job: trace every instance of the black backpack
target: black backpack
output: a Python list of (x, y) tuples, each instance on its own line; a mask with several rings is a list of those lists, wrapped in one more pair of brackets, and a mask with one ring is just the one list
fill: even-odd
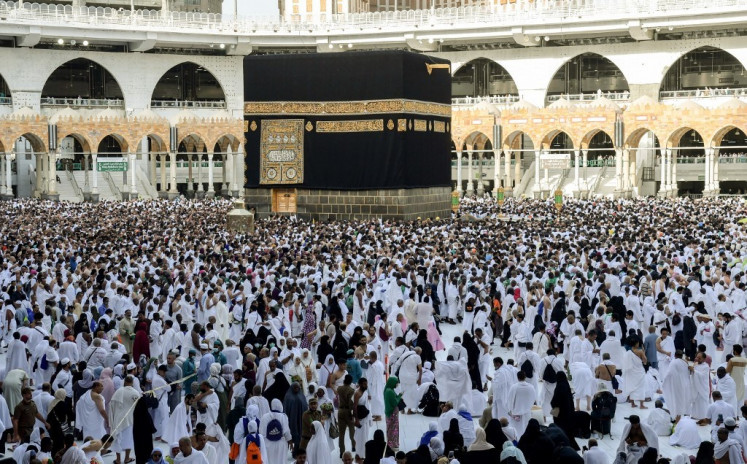
[(550, 383), (554, 383), (553, 384), (557, 382), (557, 374), (555, 370), (551, 364), (549, 364), (545, 367), (542, 378), (544, 382)]
[(524, 372), (527, 378), (533, 378), (534, 370), (534, 369), (533, 365), (529, 359), (527, 359), (522, 363), (521, 367), (521, 371)]

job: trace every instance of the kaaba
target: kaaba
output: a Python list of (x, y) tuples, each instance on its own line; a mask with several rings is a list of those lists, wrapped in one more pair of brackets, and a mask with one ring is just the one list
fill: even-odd
[(246, 175), (245, 180), (246, 204), (255, 208), (258, 217), (276, 213), (294, 213), (305, 219), (328, 220), (380, 218), (409, 220), (449, 216), (451, 209), (450, 162), (451, 90), (450, 62), (430, 56), (401, 51), (377, 51), (298, 55), (249, 56), (244, 59), (245, 131)]

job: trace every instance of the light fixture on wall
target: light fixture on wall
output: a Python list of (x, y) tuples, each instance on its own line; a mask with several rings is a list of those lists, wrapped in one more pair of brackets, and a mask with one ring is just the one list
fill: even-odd
[(57, 44), (60, 45), (64, 45), (64, 40), (60, 38), (60, 39), (57, 40)]

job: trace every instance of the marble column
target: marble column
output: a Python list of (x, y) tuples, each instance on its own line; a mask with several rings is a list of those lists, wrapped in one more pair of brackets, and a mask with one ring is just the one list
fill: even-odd
[(713, 151), (711, 159), (712, 163), (712, 193), (717, 196), (720, 192), (719, 169), (720, 165), (719, 160), (720, 156), (719, 149), (712, 149)]
[(623, 189), (623, 176), (622, 149), (616, 147), (615, 152), (615, 163), (616, 185), (616, 191), (618, 196)]
[(198, 151), (198, 183), (196, 196), (199, 198), (204, 198), (203, 172), (203, 167), (202, 169), (203, 161), (203, 153)]
[(177, 153), (170, 153), (169, 157), (170, 159), (170, 188), (168, 192), (168, 197), (171, 198), (178, 196), (177, 183), (176, 173), (177, 157)]
[(138, 199), (137, 182), (137, 153), (130, 153), (129, 157), (130, 159), (130, 171), (131, 175), (130, 182), (131, 186), (130, 193), (130, 199)]
[(91, 159), (92, 175), (91, 198), (91, 202), (99, 202), (98, 180), (97, 159), (97, 153), (95, 152), (90, 153)]
[(162, 152), (159, 156), (160, 162), (160, 184), (159, 197), (166, 197), (167, 188), (166, 175), (166, 170), (167, 154)]
[(243, 148), (243, 144), (240, 144), (236, 152), (233, 167), (234, 168), (233, 183), (231, 189), (233, 197), (238, 198), (240, 190), (243, 185), (243, 173), (244, 171), (243, 167), (244, 163)]
[(705, 148), (705, 162), (704, 185), (704, 194), (710, 193), (712, 189), (712, 179), (711, 172), (713, 165), (712, 166), (713, 148)]
[(155, 189), (157, 185), (157, 168), (156, 159), (157, 155), (155, 153), (151, 152), (150, 154), (149, 152), (150, 162), (150, 178), (151, 184), (154, 188)]
[(622, 149), (622, 191), (626, 192), (631, 190), (630, 173), (630, 153), (628, 149)]
[(472, 161), (473, 163), (472, 152), (472, 148), (468, 146), (468, 151), (467, 155), (468, 159), (468, 171), (467, 188), (466, 193), (468, 196), (474, 194), (473, 179), (474, 181), (473, 174), (473, 168)]
[(678, 150), (672, 150), (670, 159), (671, 165), (671, 182), (670, 180), (672, 194), (671, 192), (671, 197), (677, 197), (678, 195), (677, 166)]
[(462, 185), (462, 152), (461, 150), (457, 150), (457, 182), (456, 191), (460, 193), (460, 197), (463, 190)]
[(214, 187), (214, 168), (213, 164), (214, 154), (213, 152), (208, 152), (208, 189), (206, 195), (207, 198), (214, 198), (215, 194)]
[(660, 153), (660, 188), (659, 190), (660, 196), (665, 196), (667, 189), (667, 161), (667, 154), (668, 149), (659, 149)]
[(575, 189), (577, 196), (581, 189), (580, 186), (580, 176), (579, 178), (581, 159), (581, 150), (574, 150), (574, 177)]
[(500, 181), (501, 179), (501, 150), (493, 150), (494, 156), (494, 182), (493, 195), (496, 196), (499, 188), (501, 187)]
[(0, 154), (0, 196), (6, 196), (7, 192), (6, 185), (10, 185), (6, 180), (7, 176), (6, 175), (6, 158), (5, 154)]
[(521, 182), (522, 178), (522, 169), (521, 164), (522, 162), (523, 152), (519, 151), (515, 151), (515, 155), (514, 178), (517, 185)]
[(478, 153), (478, 167), (477, 190), (477, 194), (481, 197), (484, 193), (483, 175), (483, 171), (484, 153)]
[(59, 195), (57, 192), (57, 181), (56, 160), (57, 156), (56, 152), (48, 153), (49, 165), (49, 184), (47, 198), (53, 200), (59, 200)]
[(588, 149), (582, 149), (582, 174), (584, 187), (583, 185), (583, 191), (587, 192), (586, 195), (588, 196), (589, 185), (588, 184)]
[[(542, 188), (542, 184), (540, 176), (540, 166), (541, 162), (540, 160), (541, 154), (541, 150), (535, 150), (535, 192), (535, 197), (541, 197)], [(517, 183), (519, 181), (517, 176)]]
[(187, 156), (188, 162), (188, 172), (187, 191), (190, 197), (193, 196), (194, 188), (193, 170), (194, 154), (188, 152)]
[(511, 164), (511, 159), (513, 155), (512, 151), (504, 149), (505, 155), (505, 182), (504, 189), (507, 191), (512, 191), (513, 189), (512, 177)]

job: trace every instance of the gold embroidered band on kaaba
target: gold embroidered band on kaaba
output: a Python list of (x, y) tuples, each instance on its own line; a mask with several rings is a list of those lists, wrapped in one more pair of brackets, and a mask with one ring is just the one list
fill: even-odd
[(245, 115), (273, 115), (277, 114), (292, 115), (359, 115), (405, 113), (429, 116), (446, 117), (451, 117), (452, 105), (403, 99), (392, 99), (388, 100), (354, 101), (332, 102), (245, 102), (244, 111)]

